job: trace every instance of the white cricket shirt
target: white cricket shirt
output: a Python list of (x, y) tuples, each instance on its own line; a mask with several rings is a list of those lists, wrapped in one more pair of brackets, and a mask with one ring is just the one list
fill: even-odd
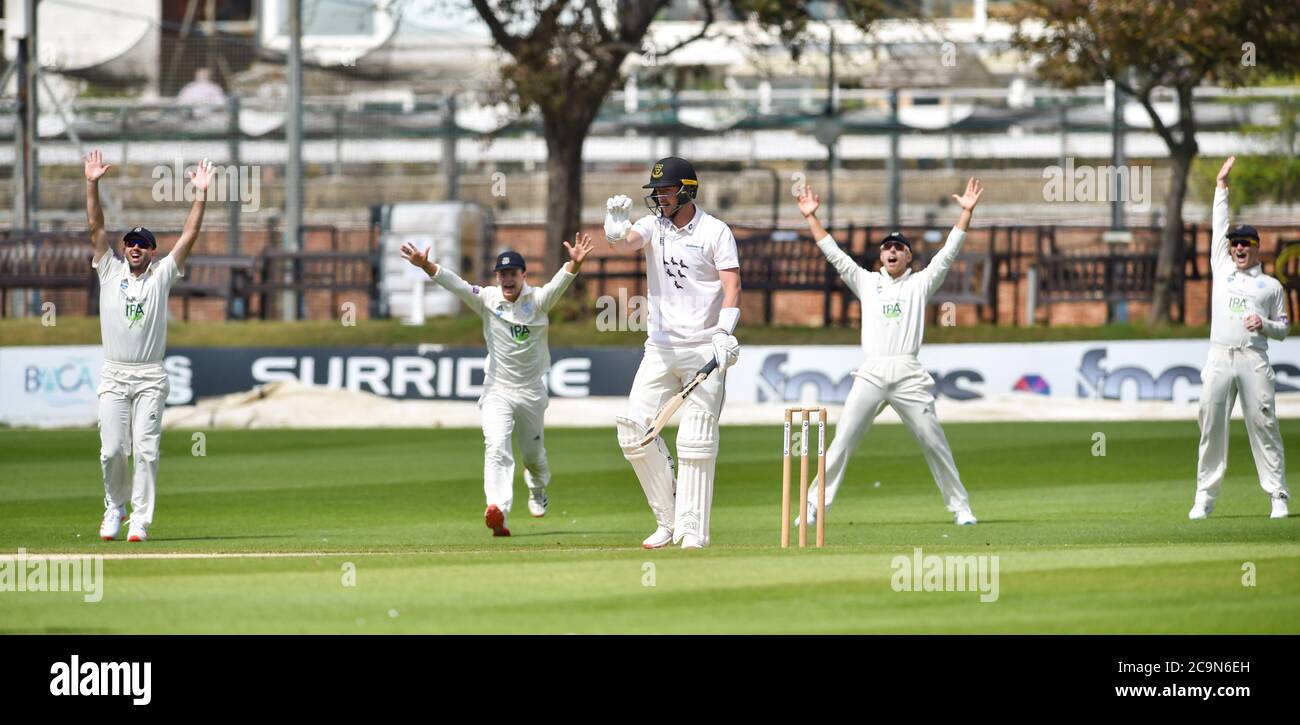
[(549, 311), (576, 277), (563, 264), (547, 284), (540, 288), (533, 287), (525, 282), (515, 303), (508, 302), (498, 286), (482, 287), (470, 284), (441, 265), (432, 279), (459, 298), (482, 318), (484, 339), (488, 350), (488, 357), (484, 383), (485, 392), (494, 385), (515, 386), (534, 385), (541, 381), (551, 366), (548, 343)]
[(693, 346), (710, 342), (718, 326), (718, 318), (725, 297), (719, 270), (739, 269), (737, 246), (733, 233), (726, 224), (701, 210), (697, 204), (695, 216), (684, 228), (678, 228), (668, 219), (646, 214), (631, 227), (644, 239), (648, 286), (647, 323), (649, 341), (660, 346)]
[(116, 257), (111, 248), (91, 264), (97, 270), (100, 287), (99, 313), (105, 362), (129, 364), (162, 363), (165, 353), (168, 316), (168, 299), (171, 288), (184, 274), (169, 254), (153, 262), (143, 274), (138, 277), (130, 273), (129, 263)]
[(923, 338), (926, 305), (942, 284), (965, 239), (966, 233), (954, 227), (943, 247), (923, 270), (915, 272), (908, 268), (897, 280), (885, 272), (874, 272), (861, 267), (847, 254), (841, 250), (829, 234), (817, 241), (818, 246), (861, 302), (862, 331), (861, 340), (867, 360), (890, 357), (918, 355)]
[[(1258, 264), (1248, 270), (1238, 270), (1230, 254), (1227, 236), (1229, 222), (1228, 189), (1216, 188), (1213, 205), (1212, 224), (1211, 270), (1213, 276), (1211, 308), (1211, 343), (1231, 347), (1250, 347), (1262, 352), (1268, 350), (1267, 338), (1284, 339), (1289, 328), (1285, 290), (1276, 279), (1263, 273), (1262, 266)], [(1258, 332), (1251, 332), (1245, 327), (1244, 318), (1251, 313), (1259, 314), (1265, 326)]]

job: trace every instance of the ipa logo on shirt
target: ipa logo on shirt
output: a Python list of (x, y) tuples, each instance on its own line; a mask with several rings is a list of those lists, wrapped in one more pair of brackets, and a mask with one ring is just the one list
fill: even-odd
[(128, 327), (132, 328), (142, 321), (144, 314), (144, 308), (143, 303), (138, 301), (128, 300), (125, 305), (125, 316), (130, 323)]
[(1229, 310), (1234, 314), (1244, 314), (1246, 311), (1248, 303), (1248, 299), (1246, 297), (1234, 296), (1229, 297)]
[(888, 320), (896, 320), (902, 317), (901, 302), (895, 302), (891, 304), (888, 303), (882, 304), (882, 315)]
[(513, 339), (518, 343), (523, 343), (530, 337), (530, 328), (526, 325), (513, 324), (510, 328)]

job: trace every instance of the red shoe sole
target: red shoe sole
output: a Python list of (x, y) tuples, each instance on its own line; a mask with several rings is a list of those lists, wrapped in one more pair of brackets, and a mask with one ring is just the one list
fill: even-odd
[(506, 537), (510, 536), (510, 532), (505, 526), (505, 514), (495, 505), (490, 505), (485, 512), (485, 525), (492, 530), (494, 536), (502, 537)]

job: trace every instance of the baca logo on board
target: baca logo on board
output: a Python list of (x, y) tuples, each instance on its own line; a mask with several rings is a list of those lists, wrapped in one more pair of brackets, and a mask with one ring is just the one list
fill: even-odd
[(23, 367), (23, 389), (25, 393), (44, 396), (51, 404), (57, 404), (60, 399), (70, 395), (87, 392), (93, 393), (95, 385), (91, 359), (84, 357), (72, 357), (58, 364), (47, 365), (28, 364)]

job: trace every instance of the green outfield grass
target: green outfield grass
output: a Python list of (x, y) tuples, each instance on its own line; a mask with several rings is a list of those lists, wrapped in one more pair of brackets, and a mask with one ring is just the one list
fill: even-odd
[[(209, 431), (204, 458), (191, 455), (191, 432), (166, 432), (157, 517), (148, 544), (97, 541), (101, 499), (95, 431), (0, 430), (0, 553), (231, 554), (234, 558), (106, 560), (103, 601), (85, 604), (80, 593), (0, 592), (0, 632), (543, 632), (1204, 633), (1245, 632), (1300, 633), (1300, 517), (1269, 521), (1241, 425), (1235, 424), (1229, 479), (1218, 509), (1208, 522), (1189, 522), (1197, 437), (1195, 422), (1067, 424), (952, 424), (946, 428), (981, 524), (954, 526), (917, 450), (902, 426), (878, 426), (851, 464), (845, 488), (829, 518), (828, 548), (781, 551), (777, 544), (780, 455), (777, 426), (724, 428), (713, 521), (713, 546), (704, 551), (643, 551), (636, 545), (654, 527), (641, 493), (609, 429), (558, 429), (547, 434), (554, 475), (549, 516), (528, 518), (519, 480), (512, 539), (493, 539), (482, 523), (481, 439), (475, 430)], [(977, 592), (894, 592), (892, 557), (911, 556), (915, 546), (927, 553), (999, 556), (998, 600), (981, 604)], [(1283, 421), (1290, 451), (1300, 451), (1300, 424)], [(1106, 434), (1106, 456), (1093, 456), (1095, 432)], [(1245, 563), (1253, 564), (1257, 586), (1242, 586)], [(348, 564), (355, 567), (356, 586), (342, 585)], [(270, 552), (302, 554), (279, 558), (246, 556)]]
[[(184, 322), (174, 321), (169, 325), (168, 342), (171, 347), (272, 346), (406, 346), (428, 343), (473, 347), (483, 347), (481, 320), (472, 314), (453, 318), (431, 318), (424, 326), (407, 326), (396, 320), (359, 320), (355, 326), (345, 326), (337, 321), (308, 321)], [(1167, 325), (1153, 326), (1129, 323), (1104, 326), (1004, 327), (981, 325), (946, 327), (934, 324), (926, 330), (926, 341), (934, 343), (992, 342), (1023, 342), (1168, 338), (1208, 339), (1208, 326)], [(39, 345), (100, 344), (99, 318), (59, 316), (53, 326), (42, 326), (40, 318), (0, 319), (0, 345)], [(737, 334), (745, 345), (859, 344), (861, 332), (857, 326), (829, 327), (761, 326), (745, 320)], [(645, 332), (597, 331), (593, 317), (569, 321), (553, 320), (548, 337), (552, 346), (641, 346), (645, 340)]]

